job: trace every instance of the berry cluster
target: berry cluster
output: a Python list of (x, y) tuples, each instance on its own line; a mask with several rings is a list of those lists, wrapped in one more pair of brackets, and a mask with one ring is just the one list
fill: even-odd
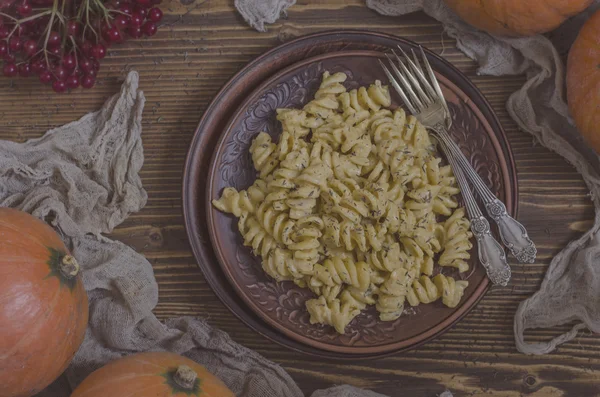
[(9, 0), (0, 2), (0, 56), (4, 61), (2, 72), (6, 77), (14, 77), (18, 75), (24, 77), (37, 76), (42, 83), (52, 85), (54, 92), (62, 92), (79, 87), (90, 88), (94, 86), (101, 60), (105, 57), (109, 46), (114, 43), (121, 43), (128, 37), (135, 38), (154, 35), (157, 31), (157, 23), (161, 21), (163, 13), (157, 6), (162, 0)]

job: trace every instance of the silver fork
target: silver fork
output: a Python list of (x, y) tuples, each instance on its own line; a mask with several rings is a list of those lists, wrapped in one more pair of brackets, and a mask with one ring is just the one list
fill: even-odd
[[(454, 169), (460, 168), (472, 184), (484, 203), (488, 215), (497, 223), (500, 236), (503, 243), (521, 263), (534, 263), (537, 251), (524, 226), (508, 214), (505, 206), (490, 190), (473, 168), (460, 149), (452, 139), (448, 132), (452, 124), (452, 119), (446, 102), (436, 77), (421, 46), (420, 49), (426, 72), (422, 68), (415, 52), (412, 50), (413, 60), (398, 46), (408, 64), (408, 68), (400, 57), (392, 50), (396, 62), (386, 53), (392, 69), (399, 80), (400, 84), (381, 60), (379, 61), (391, 83), (401, 97), (411, 113), (415, 115), (422, 124), (434, 131), (440, 140), (444, 142), (449, 153), (448, 157), (453, 156), (455, 164)], [(406, 92), (401, 88), (400, 83), (404, 88)]]
[(438, 140), (443, 151), (447, 157), (457, 179), (463, 195), (467, 212), (471, 222), (471, 229), (477, 240), (479, 260), (486, 270), (487, 275), (492, 283), (497, 285), (506, 286), (511, 278), (511, 269), (507, 262), (506, 256), (503, 248), (491, 234), (489, 222), (483, 215), (473, 196), (468, 182), (463, 173), (462, 169), (456, 162), (445, 141)]

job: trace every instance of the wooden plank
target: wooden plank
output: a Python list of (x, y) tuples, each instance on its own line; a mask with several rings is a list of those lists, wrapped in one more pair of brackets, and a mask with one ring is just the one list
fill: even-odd
[[(513, 315), (519, 303), (538, 288), (552, 256), (589, 227), (594, 213), (585, 185), (574, 169), (557, 155), (538, 145), (509, 118), (504, 105), (509, 95), (524, 82), (523, 76), (494, 77), (476, 75), (477, 65), (457, 50), (438, 22), (420, 13), (398, 18), (381, 16), (365, 8), (362, 0), (301, 1), (289, 10), (288, 17), (268, 27), (268, 33), (258, 33), (247, 27), (232, 6), (233, 1), (207, 0), (185, 7), (174, 1), (164, 3), (166, 18), (157, 36), (111, 48), (99, 76), (99, 83), (96, 89), (58, 96), (32, 79), (11, 81), (0, 77), (0, 139), (20, 141), (39, 136), (48, 129), (71, 121), (97, 108), (119, 88), (119, 82), (129, 70), (138, 70), (147, 100), (143, 124), (143, 135), (146, 160), (141, 176), (149, 195), (148, 205), (115, 230), (111, 237), (121, 240), (146, 256), (154, 268), (160, 289), (160, 300), (155, 312), (161, 318), (184, 315), (205, 317), (212, 324), (231, 334), (233, 339), (283, 365), (306, 392), (340, 383), (349, 383), (394, 396), (433, 396), (448, 388), (458, 395), (522, 396), (592, 396), (600, 393), (600, 339), (586, 333), (547, 356), (527, 357), (515, 351), (512, 330)], [(275, 45), (303, 34), (336, 28), (364, 28), (399, 35), (416, 41), (440, 53), (470, 77), (491, 103), (508, 134), (517, 164), (520, 191), (519, 214), (539, 248), (538, 262), (531, 265), (513, 264), (513, 281), (508, 288), (494, 288), (469, 315), (445, 335), (411, 352), (369, 362), (330, 362), (294, 353), (271, 343), (242, 324), (216, 298), (198, 268), (186, 238), (181, 211), (181, 177), (186, 152), (201, 114), (220, 87), (248, 61)], [(567, 326), (552, 330), (536, 330), (529, 333), (528, 341), (545, 340), (566, 330)]]

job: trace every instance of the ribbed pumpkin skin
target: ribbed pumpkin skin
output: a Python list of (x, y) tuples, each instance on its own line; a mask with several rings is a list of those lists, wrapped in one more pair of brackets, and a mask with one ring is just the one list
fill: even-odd
[(451, 8), (465, 21), (475, 27), (495, 35), (508, 36), (529, 36), (550, 31), (556, 28), (568, 18), (582, 11), (590, 5), (593, 0), (445, 0), (446, 4)]
[(0, 207), (0, 397), (24, 397), (36, 394), (56, 379), (67, 367), (83, 340), (88, 320), (88, 299), (79, 276), (71, 280), (70, 285), (62, 284), (58, 275), (52, 275), (48, 262), (51, 257), (50, 249), (67, 254), (67, 249), (53, 229), (40, 220), (24, 212)]
[(567, 72), (567, 93), (569, 109), (577, 127), (586, 140), (596, 151), (600, 154), (600, 10), (593, 14), (583, 26), (569, 52)]
[[(174, 396), (183, 397), (236, 397), (233, 393), (217, 378), (209, 372), (201, 365), (185, 357), (173, 353), (163, 352), (148, 352), (131, 355), (111, 362), (92, 373), (76, 388), (70, 397), (170, 397)], [(198, 390), (194, 392), (178, 392), (170, 386), (165, 374), (173, 373), (180, 365), (185, 365), (191, 368), (198, 376)]]

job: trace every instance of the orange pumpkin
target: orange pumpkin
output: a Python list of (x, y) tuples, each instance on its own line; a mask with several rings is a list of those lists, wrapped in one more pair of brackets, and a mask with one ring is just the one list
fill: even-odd
[(119, 397), (142, 396), (165, 397), (177, 396), (182, 397), (234, 397), (233, 393), (217, 378), (201, 365), (185, 357), (173, 353), (163, 352), (148, 352), (135, 354), (116, 360), (97, 370), (90, 375), (76, 388), (70, 397)]
[(591, 16), (581, 29), (569, 52), (567, 72), (567, 93), (569, 109), (577, 127), (586, 140), (596, 151), (600, 154), (600, 9)]
[(593, 0), (482, 0), (478, 1), (472, 0), (445, 0), (446, 4), (452, 9), (464, 20), (473, 26), (492, 34), (506, 36), (528, 36), (547, 32), (556, 28), (568, 18), (582, 11), (590, 5)]
[(88, 320), (88, 299), (78, 274), (79, 266), (54, 230), (43, 222), (24, 212), (0, 207), (0, 397), (32, 396), (55, 380), (67, 367), (83, 340)]

